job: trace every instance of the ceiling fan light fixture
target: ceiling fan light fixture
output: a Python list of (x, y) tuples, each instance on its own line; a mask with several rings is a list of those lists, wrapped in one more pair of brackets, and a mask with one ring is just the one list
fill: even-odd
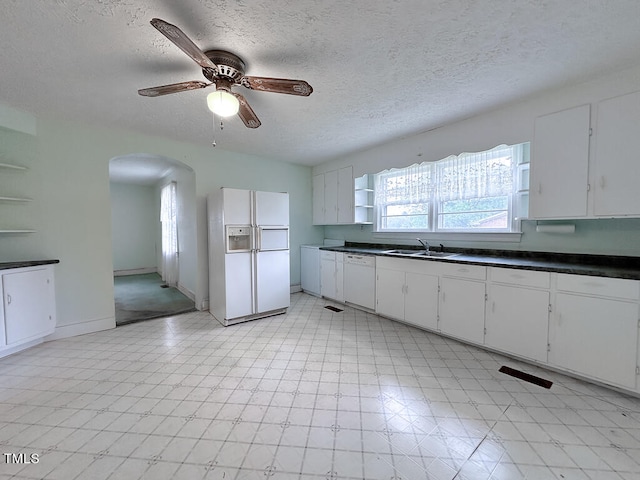
[(232, 94), (223, 90), (218, 90), (211, 93), (207, 96), (207, 104), (209, 109), (215, 114), (221, 117), (228, 117), (237, 114), (239, 109), (239, 100)]

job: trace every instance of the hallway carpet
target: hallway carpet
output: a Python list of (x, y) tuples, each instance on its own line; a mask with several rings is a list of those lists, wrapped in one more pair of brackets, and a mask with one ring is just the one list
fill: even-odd
[(148, 274), (121, 276), (114, 277), (114, 287), (116, 314), (116, 325), (122, 325), (133, 322), (194, 311), (195, 303), (175, 288), (165, 286), (160, 276), (156, 273)]

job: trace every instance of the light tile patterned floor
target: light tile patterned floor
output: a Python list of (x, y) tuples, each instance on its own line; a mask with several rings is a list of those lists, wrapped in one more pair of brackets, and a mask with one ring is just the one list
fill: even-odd
[[(124, 326), (113, 330), (51, 342), (0, 360), (0, 444), (2, 453), (39, 454), (39, 463), (17, 464), (0, 457), (0, 478), (61, 479), (185, 479), (192, 480), (273, 479), (462, 480), (561, 479), (640, 479), (640, 400), (547, 371), (347, 307), (341, 314), (322, 308), (329, 302), (303, 294), (294, 294), (289, 314), (223, 328), (206, 313), (200, 312)], [(555, 381), (550, 391), (497, 372), (503, 364)]]

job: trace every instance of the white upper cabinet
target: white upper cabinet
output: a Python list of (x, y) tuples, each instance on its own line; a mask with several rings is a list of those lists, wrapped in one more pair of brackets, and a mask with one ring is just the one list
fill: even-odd
[(354, 196), (353, 169), (349, 166), (338, 170), (337, 181), (337, 223), (354, 223), (354, 206), (353, 208)]
[(313, 224), (318, 225), (347, 224), (351, 224), (355, 223), (354, 216), (354, 189), (353, 168), (350, 166), (327, 172), (313, 176)]
[(640, 190), (638, 186), (640, 178), (640, 151), (637, 146), (640, 135), (640, 91), (602, 101), (598, 104), (595, 131), (595, 139), (594, 212), (595, 216), (613, 216), (640, 215)]
[(624, 217), (629, 216), (640, 216), (640, 190), (637, 185), (640, 174), (640, 152), (636, 144), (640, 136), (640, 91), (600, 101), (594, 107), (594, 128), (591, 136), (590, 123), (591, 105), (585, 105), (538, 117), (535, 121), (534, 136), (532, 147), (531, 174), (529, 197), (529, 219)]
[(324, 224), (336, 224), (338, 217), (338, 171), (329, 171), (324, 174)]
[(585, 217), (587, 213), (589, 143), (590, 123), (590, 105), (581, 106), (539, 117), (535, 121), (535, 126), (530, 175), (529, 200), (529, 218), (574, 218)]
[(312, 200), (312, 219), (314, 225), (320, 225), (324, 224), (325, 198), (324, 184), (325, 180), (324, 174), (313, 175), (312, 192), (313, 193)]

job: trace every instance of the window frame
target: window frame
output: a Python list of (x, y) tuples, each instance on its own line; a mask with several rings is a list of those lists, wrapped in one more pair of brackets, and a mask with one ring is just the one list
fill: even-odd
[[(430, 169), (429, 177), (434, 180), (434, 185), (430, 186), (431, 194), (428, 203), (428, 228), (409, 229), (395, 228), (382, 228), (384, 215), (382, 215), (381, 208), (377, 201), (374, 201), (373, 234), (381, 238), (405, 234), (423, 234), (432, 235), (437, 234), (439, 239), (444, 235), (448, 237), (481, 235), (488, 236), (492, 235), (502, 242), (514, 234), (520, 235), (521, 219), (516, 217), (517, 213), (516, 203), (522, 201), (518, 198), (522, 193), (522, 165), (529, 163), (529, 142), (515, 145), (502, 145), (495, 148), (512, 148), (511, 161), (512, 185), (511, 190), (507, 197), (507, 228), (439, 228), (441, 215), (447, 215), (440, 212), (442, 204), (445, 200), (438, 198), (437, 191), (438, 176), (437, 171), (438, 162), (450, 161), (452, 157), (432, 162), (426, 162), (418, 166)], [(402, 176), (404, 171), (408, 176), (410, 167), (400, 168), (378, 173), (374, 176), (388, 175)], [(384, 205), (401, 205), (410, 203), (393, 202)], [(481, 155), (496, 149), (492, 149), (485, 152), (476, 152), (475, 154)], [(375, 189), (378, 184), (377, 177), (373, 188)], [(476, 198), (491, 198), (490, 196)], [(506, 210), (497, 210), (501, 212)]]

